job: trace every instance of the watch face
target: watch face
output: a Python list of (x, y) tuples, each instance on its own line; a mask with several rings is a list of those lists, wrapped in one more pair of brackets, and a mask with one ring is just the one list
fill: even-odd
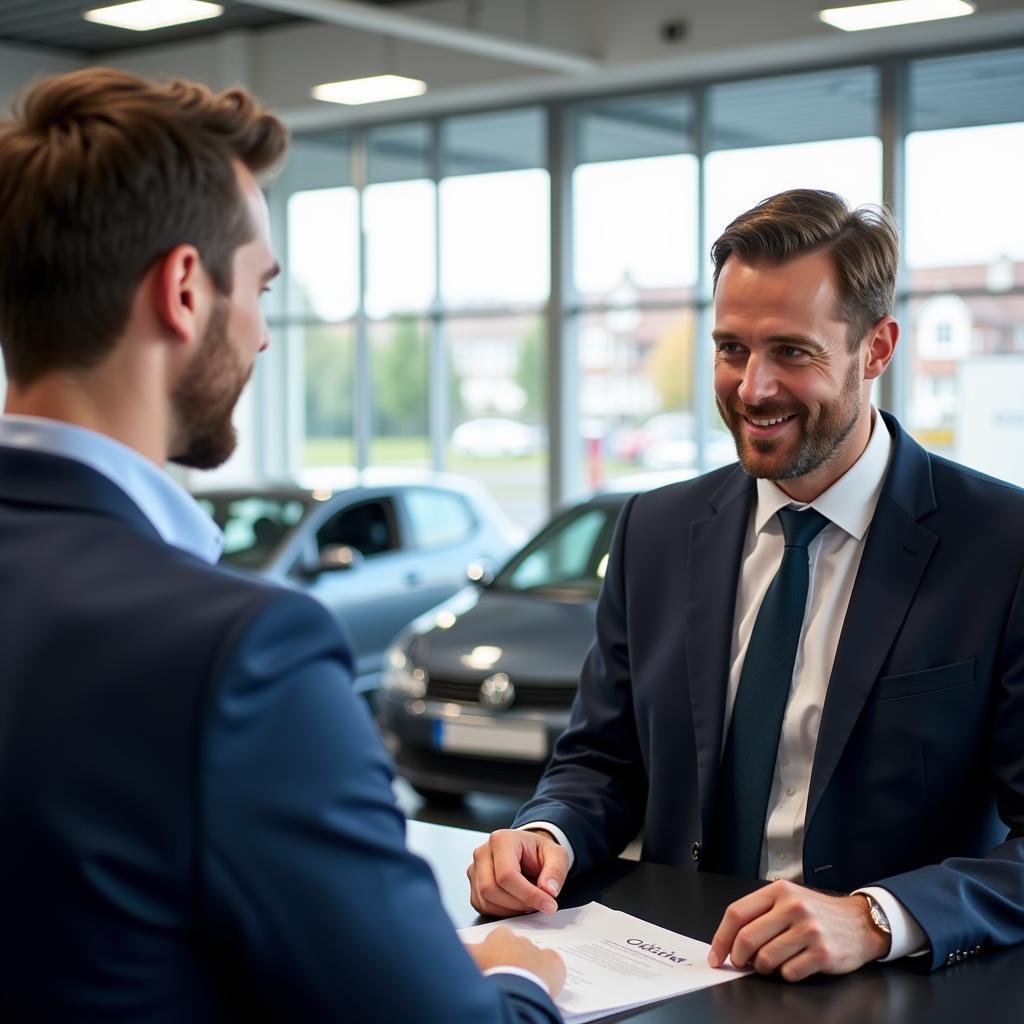
[(887, 934), (891, 935), (891, 927), (886, 915), (882, 909), (874, 899), (868, 897), (870, 915), (874, 924), (882, 931)]

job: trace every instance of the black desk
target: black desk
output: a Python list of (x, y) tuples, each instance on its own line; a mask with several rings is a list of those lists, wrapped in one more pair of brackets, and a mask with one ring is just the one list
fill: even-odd
[[(848, 977), (815, 977), (794, 985), (772, 978), (755, 977), (697, 992), (632, 1013), (608, 1018), (655, 1024), (731, 1024), (744, 1021), (759, 1024), (1024, 1024), (1024, 947), (986, 954), (970, 962), (928, 974), (902, 963), (871, 965)], [(710, 942), (726, 905), (755, 887), (755, 883), (620, 860), (585, 876), (567, 886), (559, 905), (570, 906), (595, 900), (658, 925)], [(468, 900), (468, 884), (465, 873), (474, 847), (484, 840), (486, 834), (419, 822), (409, 822), (409, 847), (432, 863), (445, 905), (457, 928), (479, 922)]]

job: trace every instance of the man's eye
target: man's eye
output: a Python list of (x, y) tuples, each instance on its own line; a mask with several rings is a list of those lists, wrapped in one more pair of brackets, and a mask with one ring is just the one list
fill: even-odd
[(799, 358), (807, 354), (803, 349), (791, 346), (788, 346), (783, 349), (783, 353), (786, 358)]

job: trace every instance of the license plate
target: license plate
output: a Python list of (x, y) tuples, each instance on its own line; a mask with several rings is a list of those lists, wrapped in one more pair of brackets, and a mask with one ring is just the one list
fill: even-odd
[(540, 723), (518, 723), (514, 725), (482, 719), (461, 721), (435, 721), (434, 726), (434, 743), (436, 748), (447, 752), (480, 755), (498, 758), (532, 761), (544, 761), (548, 754), (547, 729)]

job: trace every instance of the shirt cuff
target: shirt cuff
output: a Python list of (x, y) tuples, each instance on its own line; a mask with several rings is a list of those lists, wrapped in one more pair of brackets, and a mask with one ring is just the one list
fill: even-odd
[(898, 900), (886, 889), (874, 885), (855, 890), (853, 894), (861, 894), (872, 897), (878, 903), (889, 922), (892, 933), (890, 953), (878, 962), (888, 962), (906, 956), (915, 956), (925, 954), (929, 948), (927, 937), (916, 921)]
[(550, 833), (562, 847), (566, 850), (568, 857), (568, 870), (571, 870), (574, 862), (574, 852), (572, 846), (564, 832), (557, 826), (549, 822), (543, 821), (533, 821), (517, 827), (520, 830), (542, 829)]
[(508, 974), (517, 976), (532, 982), (542, 989), (548, 995), (548, 987), (537, 975), (525, 969), (509, 965), (498, 965), (482, 972), (486, 978), (498, 974)]

